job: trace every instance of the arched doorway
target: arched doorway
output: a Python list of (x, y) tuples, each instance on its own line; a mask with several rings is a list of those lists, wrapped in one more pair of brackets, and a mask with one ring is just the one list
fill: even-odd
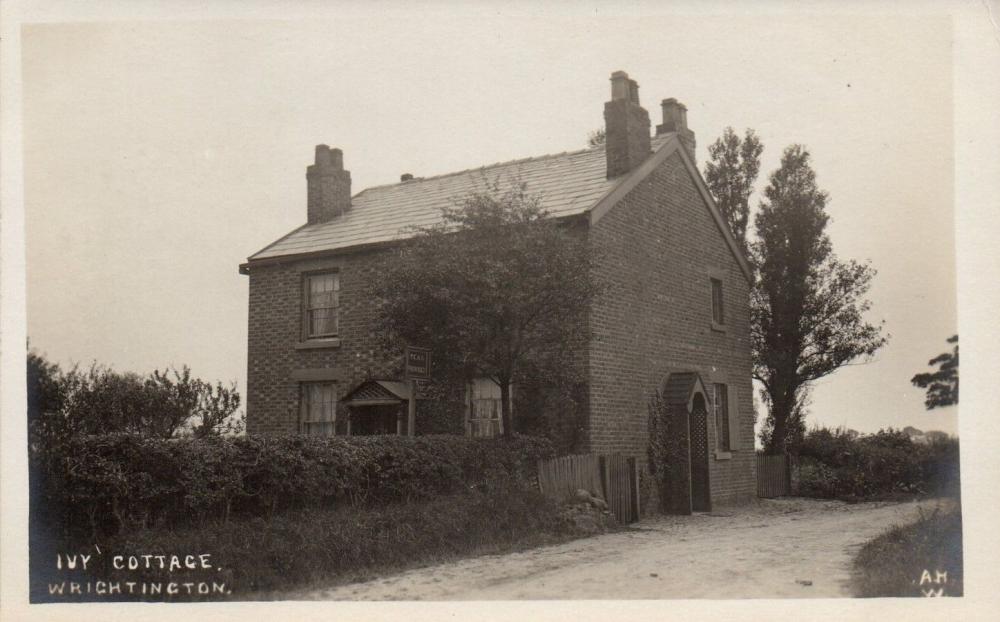
[(662, 392), (666, 408), (664, 413), (668, 448), (667, 465), (662, 482), (661, 501), (666, 512), (673, 514), (689, 514), (693, 511), (709, 511), (711, 506), (709, 474), (708, 419), (708, 394), (698, 373), (693, 371), (671, 373), (664, 383)]

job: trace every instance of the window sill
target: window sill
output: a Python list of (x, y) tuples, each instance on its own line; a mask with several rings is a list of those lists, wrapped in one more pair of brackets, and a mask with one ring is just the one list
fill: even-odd
[(717, 323), (713, 321), (711, 324), (712, 331), (724, 333), (727, 332), (726, 325)]
[(314, 339), (300, 342), (295, 344), (295, 349), (298, 350), (314, 349), (333, 348), (339, 348), (341, 344), (340, 338), (327, 338), (325, 339)]
[(732, 457), (732, 452), (716, 450), (715, 454), (715, 458), (717, 461), (730, 460)]

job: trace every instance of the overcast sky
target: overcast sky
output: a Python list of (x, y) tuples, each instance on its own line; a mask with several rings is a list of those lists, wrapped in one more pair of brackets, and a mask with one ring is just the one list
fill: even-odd
[(396, 181), (403, 172), (426, 176), (517, 158), (583, 148), (589, 132), (601, 126), (611, 71), (623, 69), (639, 82), (641, 100), (657, 124), (661, 98), (676, 97), (688, 106), (688, 121), (698, 138), (698, 161), (703, 166), (707, 146), (728, 125), (755, 128), (765, 146), (760, 189), (786, 145), (798, 142), (810, 148), (821, 187), (829, 192), (830, 236), (839, 257), (871, 261), (878, 271), (871, 294), (874, 321), (884, 320), (892, 339), (872, 363), (842, 370), (817, 384), (808, 422), (867, 431), (907, 425), (956, 432), (956, 409), (924, 411), (922, 393), (908, 382), (957, 330), (954, 265), (951, 23), (947, 17), (723, 16), (568, 10), (534, 19), (494, 10), (437, 15), (356, 9), (338, 18), (291, 21), (120, 22), (32, 25), (22, 30), (24, 160), (28, 332), (33, 346), (61, 363), (97, 361), (137, 372), (187, 363), (200, 378), (236, 382), (243, 392), (246, 377), (247, 279), (236, 268), (247, 256), (305, 221), (305, 169), (318, 142), (342, 148), (355, 190)]

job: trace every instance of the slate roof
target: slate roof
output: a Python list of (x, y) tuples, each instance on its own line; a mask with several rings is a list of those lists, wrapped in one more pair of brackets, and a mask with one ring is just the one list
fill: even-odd
[[(353, 196), (351, 210), (328, 222), (299, 227), (251, 256), (249, 261), (348, 248), (404, 239), (413, 235), (409, 228), (437, 224), (441, 218), (441, 208), (451, 206), (453, 200), (485, 189), (487, 183), (499, 182), (502, 189), (520, 181), (526, 184), (526, 191), (540, 197), (541, 207), (556, 218), (586, 213), (620, 183), (626, 175), (610, 180), (606, 178), (605, 148), (600, 146), (588, 149), (505, 162), (459, 172), (369, 188)], [(662, 146), (674, 134), (665, 134), (652, 138), (653, 152)]]

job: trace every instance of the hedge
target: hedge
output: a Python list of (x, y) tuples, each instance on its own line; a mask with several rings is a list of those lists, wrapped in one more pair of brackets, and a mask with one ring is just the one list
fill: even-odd
[(162, 439), (120, 434), (79, 437), (69, 441), (57, 455), (39, 456), (46, 504), (67, 534), (86, 532), (95, 535), (142, 527), (169, 527), (227, 520), (232, 516), (271, 516), (286, 509), (414, 500), (472, 489), (484, 490), (496, 487), (528, 487), (535, 477), (538, 460), (555, 455), (551, 443), (542, 438), (477, 439), (455, 436), (394, 437), (390, 436), (313, 438), (300, 436)]
[(798, 493), (804, 496), (852, 500), (885, 498), (897, 495), (921, 495), (925, 494), (959, 496), (959, 441), (953, 438), (934, 440), (928, 443), (915, 443), (903, 432), (891, 429), (868, 435), (859, 435), (847, 431), (818, 428), (807, 433), (798, 449)]

